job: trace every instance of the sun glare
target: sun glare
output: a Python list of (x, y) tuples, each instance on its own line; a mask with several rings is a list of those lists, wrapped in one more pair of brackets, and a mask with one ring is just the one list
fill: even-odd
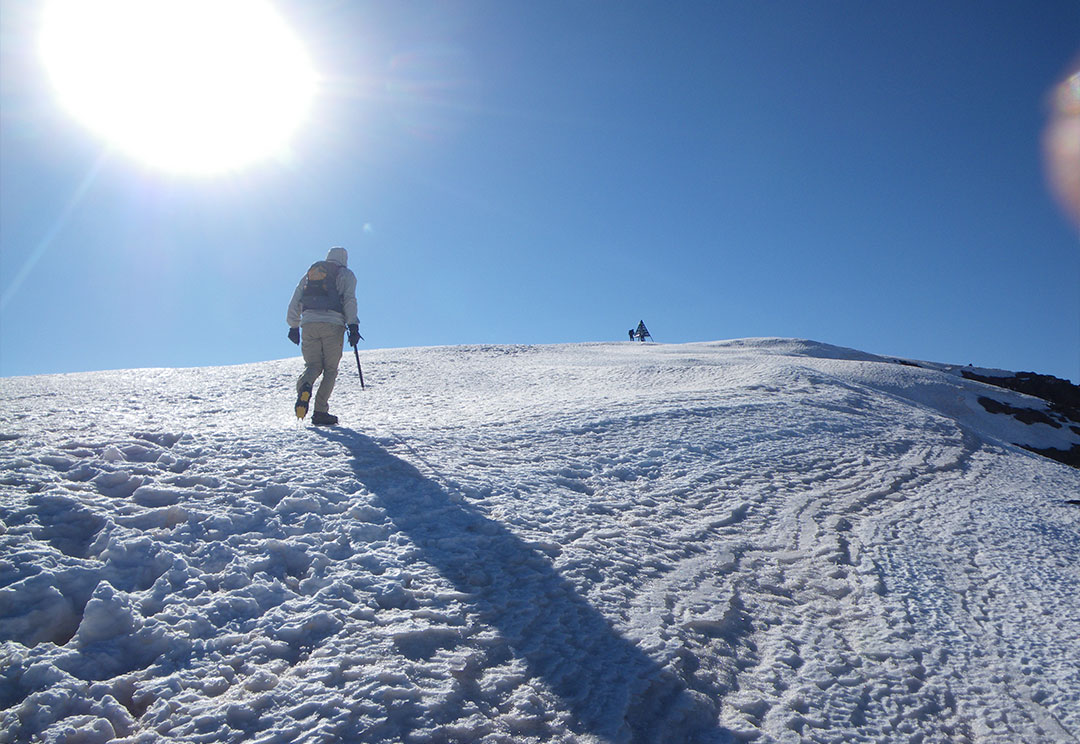
[(283, 153), (291, 134), (307, 115), (316, 89), (316, 75), (299, 40), (270, 4), (262, 0), (52, 0), (45, 6), (40, 51), (59, 99), (69, 111), (111, 145), (154, 167), (179, 173), (210, 174), (236, 170), (254, 162)]

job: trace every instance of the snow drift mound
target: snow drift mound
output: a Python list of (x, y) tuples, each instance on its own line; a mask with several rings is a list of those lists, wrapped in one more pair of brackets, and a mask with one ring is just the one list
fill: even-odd
[(1080, 428), (1061, 405), (983, 381), (1005, 373), (895, 360), (796, 339), (752, 339), (689, 345), (607, 344), (383, 350), (364, 354), (366, 392), (342, 373), (332, 403), (344, 426), (321, 430), (297, 424), (290, 410), (298, 359), (226, 368), (130, 371), (3, 379), (0, 421), (0, 742), (342, 742), (894, 742), (1074, 741), (1080, 733), (1080, 604), (1079, 471), (1027, 450), (1069, 452), (1080, 443)]

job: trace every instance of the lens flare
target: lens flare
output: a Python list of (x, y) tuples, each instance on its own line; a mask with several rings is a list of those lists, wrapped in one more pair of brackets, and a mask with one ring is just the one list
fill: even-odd
[(1052, 110), (1044, 135), (1044, 152), (1047, 176), (1052, 191), (1067, 215), (1080, 227), (1080, 61), (1073, 72), (1055, 87), (1052, 97)]
[(464, 121), (472, 111), (470, 104), (477, 86), (472, 60), (465, 50), (454, 47), (426, 47), (396, 54), (388, 63), (385, 84), (385, 91), (403, 128), (419, 140), (438, 141), (451, 137), (464, 127)]

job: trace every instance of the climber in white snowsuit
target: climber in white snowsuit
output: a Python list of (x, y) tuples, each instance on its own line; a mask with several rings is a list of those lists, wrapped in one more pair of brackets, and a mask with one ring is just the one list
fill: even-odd
[(353, 272), (347, 268), (347, 251), (341, 246), (331, 248), (325, 261), (315, 262), (300, 280), (289, 304), (287, 315), (290, 340), (300, 345), (306, 367), (296, 383), (298, 397), (296, 405), (296, 415), (302, 419), (306, 413), (312, 387), (321, 374), (323, 376), (315, 396), (312, 423), (318, 425), (334, 425), (338, 419), (329, 414), (328, 401), (334, 387), (343, 350), (343, 336), (347, 328), (349, 345), (356, 346), (360, 339), (355, 292), (357, 281)]

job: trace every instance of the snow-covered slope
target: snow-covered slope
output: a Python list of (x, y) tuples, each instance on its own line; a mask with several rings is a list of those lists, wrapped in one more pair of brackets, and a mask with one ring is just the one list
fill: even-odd
[(917, 366), (806, 341), (762, 339), (676, 346), (620, 344), (382, 350), (363, 354), (368, 389), (362, 392), (346, 357), (333, 403), (341, 428), (298, 426), (291, 410), (298, 359), (226, 368), (133, 371), (0, 379), (0, 742), (728, 742), (1073, 742), (1080, 736), (1080, 506), (1080, 472), (1014, 446), (1070, 448), (1080, 431), (988, 412), (978, 399), (987, 395), (1014, 408), (1047, 409), (1045, 402), (965, 379), (945, 364)]

